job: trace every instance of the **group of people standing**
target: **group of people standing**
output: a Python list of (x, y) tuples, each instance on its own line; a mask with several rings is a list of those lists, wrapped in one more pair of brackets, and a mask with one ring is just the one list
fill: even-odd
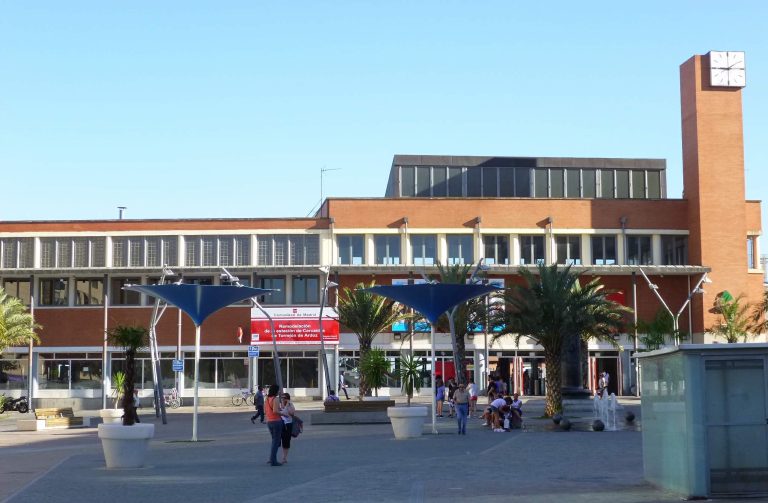
[[(263, 393), (264, 386), (259, 385), (255, 398), (256, 414), (250, 418), (253, 424), (259, 417), (262, 424), (266, 421), (272, 440), (270, 450), (270, 459), (266, 462), (272, 466), (279, 466), (288, 463), (288, 454), (290, 449), (296, 409), (291, 400), (289, 392), (280, 394), (278, 385), (274, 384), (269, 387), (266, 398)], [(282, 445), (282, 461), (277, 461), (277, 453)]]

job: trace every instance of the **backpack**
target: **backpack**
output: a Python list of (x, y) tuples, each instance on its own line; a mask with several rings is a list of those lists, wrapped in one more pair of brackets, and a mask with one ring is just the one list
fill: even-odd
[(303, 422), (298, 416), (294, 415), (292, 419), (291, 426), (291, 436), (294, 438), (298, 437), (303, 431)]

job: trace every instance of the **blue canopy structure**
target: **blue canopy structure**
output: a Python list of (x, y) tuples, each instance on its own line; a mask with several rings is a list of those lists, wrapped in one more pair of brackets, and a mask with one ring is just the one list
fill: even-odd
[(434, 325), (442, 314), (450, 310), (457, 305), (473, 298), (488, 294), (499, 289), (497, 286), (480, 284), (464, 284), (426, 283), (425, 284), (382, 286), (373, 286), (364, 290), (381, 295), (406, 305), (419, 312)]
[(225, 307), (243, 300), (270, 293), (272, 290), (240, 286), (234, 286), (224, 285), (220, 286), (187, 284), (164, 284), (162, 285), (132, 285), (124, 287), (125, 290), (130, 290), (144, 293), (151, 296), (158, 297), (179, 308), (190, 316), (196, 326), (201, 326), (205, 319), (215, 312)]
[[(497, 286), (475, 283), (457, 284), (434, 283), (382, 286), (369, 287), (364, 290), (392, 299), (410, 307), (420, 313), (431, 322), (431, 378), (434, 398), (435, 374), (435, 366), (434, 327), (441, 315), (448, 312), (456, 306), (473, 298), (488, 294), (501, 288)], [(435, 401), (433, 397), (432, 404), (432, 433), (437, 435), (435, 412)], [(451, 325), (451, 332), (453, 337), (453, 320), (449, 317)]]
[(165, 300), (169, 304), (174, 305), (189, 315), (195, 325), (194, 394), (193, 425), (192, 441), (197, 441), (197, 430), (200, 346), (200, 328), (205, 319), (220, 309), (243, 300), (269, 293), (273, 290), (240, 286), (226, 285), (217, 286), (209, 285), (181, 284), (163, 284), (161, 285), (132, 285), (123, 287), (123, 289), (140, 292)]

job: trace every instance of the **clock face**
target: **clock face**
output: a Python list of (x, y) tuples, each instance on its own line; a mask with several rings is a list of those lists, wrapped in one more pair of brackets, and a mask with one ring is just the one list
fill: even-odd
[(746, 82), (745, 65), (745, 54), (741, 51), (712, 51), (709, 53), (710, 59), (710, 85), (718, 87), (744, 87)]

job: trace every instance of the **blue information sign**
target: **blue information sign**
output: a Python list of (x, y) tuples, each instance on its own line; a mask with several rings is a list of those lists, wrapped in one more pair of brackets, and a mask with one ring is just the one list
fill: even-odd
[(184, 362), (183, 360), (173, 359), (172, 362), (172, 370), (175, 372), (183, 372), (184, 370)]
[(258, 357), (259, 355), (259, 346), (249, 346), (248, 351), (248, 356), (251, 357)]

